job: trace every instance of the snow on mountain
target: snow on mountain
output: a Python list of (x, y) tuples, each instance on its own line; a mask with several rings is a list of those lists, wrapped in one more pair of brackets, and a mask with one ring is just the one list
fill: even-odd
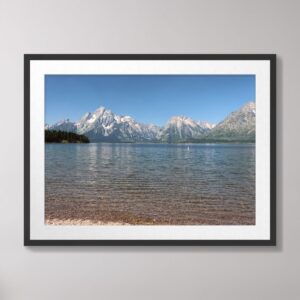
[(101, 134), (105, 136), (109, 136), (112, 132), (112, 130), (113, 124), (117, 122), (117, 118), (116, 117), (110, 110), (106, 110), (104, 107), (100, 107), (93, 113), (86, 113), (76, 124), (78, 134), (79, 133), (84, 134), (88, 133), (88, 132)]
[(237, 111), (231, 113), (222, 121), (216, 125), (203, 121), (197, 121), (185, 116), (173, 116), (162, 129), (154, 124), (143, 124), (136, 121), (131, 116), (122, 116), (115, 114), (110, 110), (100, 106), (94, 113), (87, 113), (77, 122), (72, 122), (68, 119), (60, 121), (51, 126), (45, 124), (45, 129), (67, 131), (87, 135), (92, 142), (100, 142), (104, 141), (111, 142), (167, 142), (171, 143), (182, 142), (191, 142), (205, 140), (224, 141), (247, 140), (251, 141), (255, 140), (255, 126), (256, 110), (254, 102), (249, 102)]
[(214, 125), (207, 122), (200, 121), (196, 121), (190, 118), (183, 116), (175, 116), (170, 119), (159, 135), (161, 140), (165, 142), (175, 142), (190, 141), (194, 139), (199, 139), (209, 131)]
[(216, 125), (216, 124), (205, 122), (207, 121), (196, 121), (198, 125), (202, 127), (203, 128), (210, 130), (213, 129)]
[(254, 141), (255, 139), (256, 110), (256, 106), (254, 102), (249, 102), (239, 109), (229, 114), (224, 120), (219, 123), (211, 130), (207, 136), (208, 139), (227, 140), (249, 140)]
[(64, 120), (57, 123), (50, 127), (49, 129), (75, 132), (79, 134), (83, 134), (89, 137), (91, 141), (100, 142), (100, 141), (121, 142), (136, 142), (155, 141), (160, 127), (153, 125), (148, 125), (136, 122), (131, 116), (120, 116), (103, 107), (99, 107), (94, 113), (86, 113), (77, 123), (73, 123), (68, 120)]

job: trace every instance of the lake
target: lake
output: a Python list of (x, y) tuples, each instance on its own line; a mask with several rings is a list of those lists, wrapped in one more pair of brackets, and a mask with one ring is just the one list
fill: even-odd
[(255, 224), (255, 144), (136, 144), (106, 143), (93, 143), (89, 144), (45, 144), (45, 220), (47, 224), (58, 225), (62, 224), (83, 225), (125, 224), (190, 225), (204, 224), (217, 225), (230, 225)]

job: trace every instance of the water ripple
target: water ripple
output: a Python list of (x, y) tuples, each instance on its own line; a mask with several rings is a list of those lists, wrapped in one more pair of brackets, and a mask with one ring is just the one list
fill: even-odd
[(255, 224), (255, 144), (224, 144), (206, 145), (200, 144), (182, 145), (134, 144), (46, 144), (46, 171), (45, 175), (46, 189), (46, 219), (86, 219), (98, 221), (119, 222), (138, 224)]

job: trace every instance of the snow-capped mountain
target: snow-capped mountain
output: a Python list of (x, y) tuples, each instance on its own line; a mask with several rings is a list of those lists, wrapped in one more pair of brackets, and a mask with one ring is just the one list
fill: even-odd
[(248, 102), (244, 106), (228, 115), (224, 120), (219, 123), (208, 133), (207, 137), (208, 139), (223, 140), (238, 140), (242, 141), (245, 140), (254, 141), (255, 139), (256, 110), (256, 106), (254, 102)]
[(168, 143), (177, 142), (190, 141), (195, 139), (199, 139), (211, 130), (215, 125), (207, 122), (201, 121), (196, 121), (190, 118), (183, 116), (175, 116), (170, 119), (162, 130), (159, 135), (159, 139), (164, 142), (170, 142)]
[(140, 142), (155, 141), (160, 129), (154, 125), (148, 125), (136, 122), (131, 116), (120, 116), (103, 107), (99, 107), (94, 113), (86, 113), (77, 123), (73, 123), (68, 120), (59, 122), (50, 127), (49, 129), (75, 132), (81, 134), (88, 136), (91, 141), (96, 142), (106, 141), (111, 142)]
[(46, 124), (44, 129), (67, 131), (85, 135), (93, 142), (165, 142), (169, 143), (186, 142), (217, 141), (255, 141), (255, 128), (256, 110), (254, 102), (249, 102), (238, 110), (232, 113), (217, 125), (202, 121), (197, 121), (185, 116), (177, 116), (173, 117), (161, 128), (152, 124), (143, 124), (136, 121), (131, 116), (122, 116), (115, 114), (110, 110), (103, 107), (98, 108), (94, 113), (87, 113), (77, 122), (72, 122), (68, 119), (58, 122), (51, 126)]

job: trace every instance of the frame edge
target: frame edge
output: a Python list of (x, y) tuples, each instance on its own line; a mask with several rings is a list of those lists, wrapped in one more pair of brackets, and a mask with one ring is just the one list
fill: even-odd
[[(276, 148), (276, 54), (24, 54), (24, 246), (276, 246)], [(150, 60), (200, 60), (270, 60), (270, 66), (270, 140), (270, 218), (270, 239), (266, 240), (166, 240), (32, 240), (30, 237), (30, 60), (95, 60), (97, 59), (118, 60), (141, 60), (145, 59)]]
[(30, 58), (28, 55), (24, 55), (24, 245), (30, 245)]

